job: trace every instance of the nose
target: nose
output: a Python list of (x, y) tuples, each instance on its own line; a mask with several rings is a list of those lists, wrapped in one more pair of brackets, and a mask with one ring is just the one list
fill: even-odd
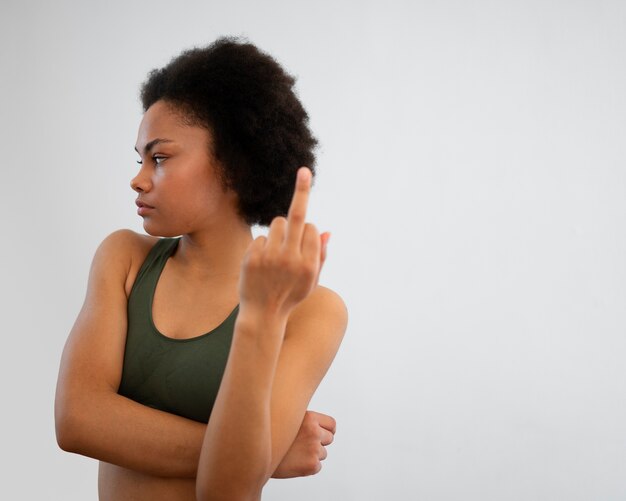
[(152, 185), (149, 177), (142, 166), (138, 173), (135, 177), (131, 179), (130, 183), (130, 187), (135, 191), (139, 193), (147, 192), (151, 189)]

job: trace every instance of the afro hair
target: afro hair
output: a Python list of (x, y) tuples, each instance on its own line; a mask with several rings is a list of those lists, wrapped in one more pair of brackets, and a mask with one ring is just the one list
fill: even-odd
[(318, 143), (308, 127), (308, 115), (294, 91), (295, 78), (286, 72), (272, 57), (246, 41), (230, 37), (221, 37), (208, 46), (184, 51), (162, 68), (152, 70), (141, 88), (141, 99), (144, 112), (157, 101), (163, 100), (182, 113), (185, 123), (206, 128), (212, 136), (212, 152), (219, 165), (219, 173), (224, 189), (232, 189), (238, 196), (240, 217), (249, 225), (269, 226), (275, 216), (286, 216), (293, 196), (297, 169), (302, 166), (309, 167), (315, 177), (315, 148)]

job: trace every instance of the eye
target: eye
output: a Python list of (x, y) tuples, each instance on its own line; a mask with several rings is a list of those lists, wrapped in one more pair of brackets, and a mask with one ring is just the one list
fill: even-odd
[[(162, 161), (166, 159), (167, 157), (155, 155), (152, 158), (157, 165), (159, 165)], [(140, 160), (136, 160), (137, 164), (142, 165), (144, 161)]]

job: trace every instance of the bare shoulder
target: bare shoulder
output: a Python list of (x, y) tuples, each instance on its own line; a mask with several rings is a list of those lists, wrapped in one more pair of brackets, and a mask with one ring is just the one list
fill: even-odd
[(341, 296), (330, 288), (319, 285), (290, 313), (286, 334), (292, 333), (297, 335), (303, 332), (309, 332), (319, 339), (321, 335), (335, 342), (340, 343), (346, 331), (348, 320), (348, 309)]
[(109, 234), (102, 242), (96, 252), (96, 257), (110, 265), (110, 269), (114, 268), (124, 275), (126, 296), (128, 296), (140, 267), (151, 248), (152, 248), (160, 238), (148, 235), (142, 235), (129, 229), (119, 229)]
[(312, 292), (308, 298), (310, 302), (308, 307), (320, 310), (326, 313), (337, 315), (347, 321), (348, 315), (348, 311), (344, 301), (339, 294), (331, 289), (324, 286), (318, 285)]

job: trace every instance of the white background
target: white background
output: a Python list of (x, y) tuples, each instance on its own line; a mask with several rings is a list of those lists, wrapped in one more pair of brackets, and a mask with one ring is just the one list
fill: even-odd
[(626, 189), (626, 3), (617, 1), (441, 1), (189, 2), (182, 6), (172, 1), (100, 2), (3, 0), (0, 6), (0, 214), (2, 225), (0, 294), (3, 325), (0, 448), (3, 465), (2, 497), (7, 499), (96, 500), (97, 460), (61, 451), (55, 441), (53, 411), (55, 385), (63, 346), (83, 301), (91, 258), (101, 239), (119, 227), (143, 231), (129, 182), (137, 168), (134, 147), (141, 111), (137, 92), (148, 71), (193, 45), (205, 45), (221, 35), (243, 35), (273, 56), (298, 78), (297, 87), (321, 146), (309, 217), (319, 230), (333, 232), (321, 283), (342, 295), (351, 313), (345, 341), (310, 407), (337, 417), (338, 431), (321, 474), (304, 479), (270, 482), (264, 491), (266, 500), (626, 500)]

